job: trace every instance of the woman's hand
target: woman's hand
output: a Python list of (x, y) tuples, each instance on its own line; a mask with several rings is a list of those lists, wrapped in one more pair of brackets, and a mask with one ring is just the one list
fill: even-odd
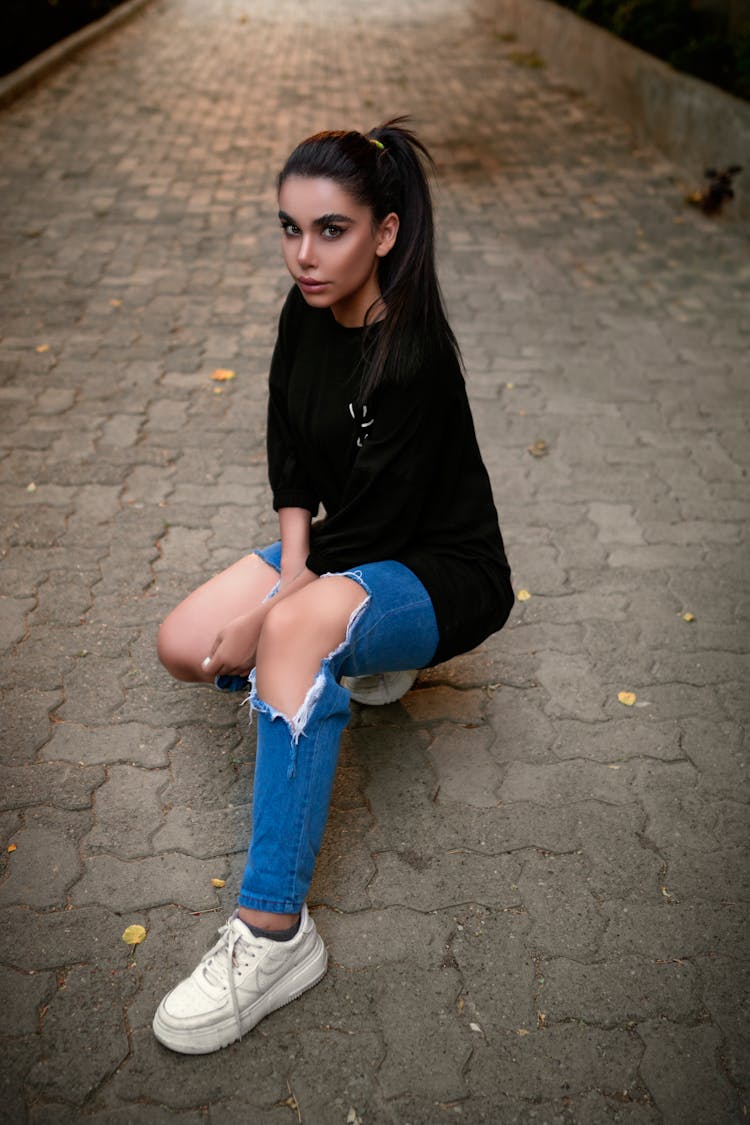
[(233, 619), (218, 633), (209, 655), (203, 662), (203, 668), (211, 677), (221, 674), (228, 675), (232, 674), (247, 675), (254, 666), (262, 622), (265, 614), (256, 611)]

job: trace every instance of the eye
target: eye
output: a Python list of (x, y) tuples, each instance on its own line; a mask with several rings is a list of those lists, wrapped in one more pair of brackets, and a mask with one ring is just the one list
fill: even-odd
[(282, 220), (280, 225), (283, 233), (290, 237), (300, 234), (300, 228), (290, 221)]
[(327, 224), (323, 231), (324, 237), (329, 240), (339, 238), (344, 232), (344, 228), (336, 224)]

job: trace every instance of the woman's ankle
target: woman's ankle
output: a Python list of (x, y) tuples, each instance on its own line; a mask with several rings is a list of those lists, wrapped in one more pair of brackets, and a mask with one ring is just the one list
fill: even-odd
[(269, 931), (283, 931), (293, 927), (300, 917), (300, 913), (288, 913), (282, 914), (256, 910), (240, 906), (238, 910), (238, 915), (241, 921), (254, 928)]

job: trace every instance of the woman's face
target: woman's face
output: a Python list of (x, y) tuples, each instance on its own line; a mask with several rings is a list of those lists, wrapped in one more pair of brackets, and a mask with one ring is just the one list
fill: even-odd
[(366, 311), (381, 296), (377, 278), (377, 261), (393, 247), (398, 229), (398, 217), (392, 212), (378, 225), (374, 224), (371, 209), (356, 202), (350, 194), (329, 178), (292, 176), (285, 180), (279, 192), (279, 217), (282, 228), (282, 245), (286, 265), (308, 304), (317, 308), (330, 308), (337, 321), (346, 327), (363, 326)]

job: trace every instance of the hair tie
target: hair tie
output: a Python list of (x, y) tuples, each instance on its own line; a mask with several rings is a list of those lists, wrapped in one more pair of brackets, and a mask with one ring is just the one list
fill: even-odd
[(385, 147), (381, 141), (374, 138), (368, 138), (369, 142), (377, 147), (379, 150), (384, 151)]

